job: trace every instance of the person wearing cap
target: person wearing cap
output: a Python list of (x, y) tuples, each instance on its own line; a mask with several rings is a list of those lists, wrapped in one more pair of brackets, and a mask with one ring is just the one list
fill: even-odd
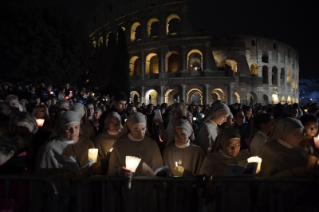
[[(137, 112), (129, 116), (124, 126), (119, 139), (115, 142), (113, 146), (113, 150), (111, 155), (108, 170), (108, 176), (131, 176), (133, 175), (132, 171), (126, 168), (126, 156), (132, 156), (140, 158), (141, 160), (133, 176), (149, 176), (145, 171), (144, 167), (147, 166), (154, 171), (163, 165), (162, 158), (160, 151), (155, 141), (146, 135), (145, 135), (147, 128), (147, 123), (146, 116), (139, 112)], [(129, 192), (130, 192), (131, 211), (149, 211), (150, 205), (149, 201), (144, 201), (149, 198), (149, 184), (144, 183), (132, 182), (132, 187)]]
[[(248, 150), (240, 150), (241, 143), (240, 142), (240, 135), (235, 128), (227, 128), (222, 130), (221, 130), (215, 141), (217, 147), (215, 151), (206, 156), (204, 160), (200, 170), (200, 174), (213, 177), (221, 177), (225, 176), (225, 174), (230, 164), (236, 164), (244, 167), (247, 163), (247, 159), (251, 156)], [(226, 211), (244, 211), (246, 206), (242, 203), (246, 203), (245, 194), (245, 185), (240, 183), (228, 183), (225, 192), (225, 197), (227, 201), (226, 207)], [(208, 190), (210, 194), (207, 199), (208, 199), (207, 204), (211, 205), (214, 199), (208, 198), (214, 196), (215, 196), (216, 200), (216, 211), (221, 211), (222, 195), (222, 189), (220, 184), (217, 184), (216, 187), (211, 188)]]
[(201, 123), (195, 133), (196, 141), (195, 139), (195, 144), (201, 147), (205, 154), (208, 155), (215, 147), (215, 140), (217, 136), (219, 131), (218, 129), (218, 125), (221, 125), (227, 121), (227, 117), (231, 114), (229, 107), (224, 103), (218, 100), (212, 104), (212, 105), (210, 109)]
[(184, 171), (183, 176), (189, 176), (198, 175), (203, 161), (205, 157), (205, 154), (200, 147), (192, 143), (195, 139), (192, 127), (188, 120), (184, 119), (179, 119), (181, 120), (176, 121), (174, 131), (174, 138), (175, 142), (172, 142), (166, 146), (164, 150), (163, 157), (164, 165), (168, 166), (171, 170), (171, 174), (173, 174), (176, 162), (180, 165), (184, 167)]
[(102, 168), (105, 173), (107, 173), (108, 163), (109, 165), (109, 158), (106, 156), (112, 152), (113, 145), (117, 140), (121, 131), (122, 127), (121, 123), (121, 119), (120, 115), (116, 112), (110, 112), (107, 116), (106, 120), (105, 121), (105, 127), (103, 132), (98, 135), (97, 136), (94, 141), (96, 148), (98, 148), (98, 153), (101, 159), (102, 164)]
[(74, 112), (78, 113), (79, 116), (81, 120), (81, 126), (80, 124), (81, 130), (83, 135), (90, 139), (92, 141), (94, 141), (96, 134), (93, 126), (88, 119), (87, 114), (86, 116), (87, 111), (85, 106), (83, 104), (79, 103), (74, 103), (72, 107), (71, 106), (70, 111), (74, 111)]
[(71, 111), (67, 111), (60, 116), (57, 122), (52, 138), (44, 145), (42, 147), (37, 159), (37, 173), (49, 177), (54, 183), (59, 192), (64, 193), (73, 193), (76, 191), (76, 187), (79, 182), (90, 175), (98, 174), (100, 171), (100, 159), (96, 163), (77, 172), (73, 172), (67, 165), (67, 161), (71, 156), (75, 159), (80, 168), (88, 161), (88, 149), (94, 148), (93, 142), (84, 136), (80, 135), (80, 128), (81, 120), (77, 112)]

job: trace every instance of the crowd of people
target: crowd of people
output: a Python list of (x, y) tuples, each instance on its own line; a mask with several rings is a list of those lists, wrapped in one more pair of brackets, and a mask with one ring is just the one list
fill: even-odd
[[(197, 105), (193, 103), (180, 102), (169, 105), (165, 103), (160, 105), (146, 104), (138, 102), (131, 103), (123, 92), (119, 92), (112, 96), (96, 95), (83, 89), (79, 92), (68, 85), (57, 90), (44, 83), (24, 89), (18, 84), (14, 89), (8, 84), (3, 84), (0, 93), (0, 174), (40, 175), (48, 178), (54, 183), (60, 193), (74, 194), (80, 182), (93, 175), (102, 175), (123, 177), (140, 176), (154, 176), (149, 169), (154, 171), (164, 166), (168, 167), (167, 176), (191, 176), (224, 177), (230, 163), (245, 166), (249, 157), (256, 156), (262, 158), (261, 171), (258, 175), (262, 177), (313, 178), (317, 175), (319, 150), (318, 123), (319, 109), (316, 103), (306, 105), (301, 109), (298, 104), (254, 105), (233, 104), (229, 106), (218, 100), (208, 105)], [(227, 184), (226, 211), (245, 211), (245, 187), (239, 183)], [(149, 193), (146, 187), (135, 183), (130, 191), (132, 205), (130, 211), (146, 211), (150, 203), (146, 200)], [(277, 203), (276, 207), (279, 212), (292, 210), (292, 186), (277, 185), (276, 190)], [(193, 187), (180, 184), (177, 189), (179, 197), (179, 211), (194, 211), (194, 194)], [(221, 207), (221, 185), (210, 185), (205, 190), (206, 210), (219, 211)], [(159, 196), (156, 210), (171, 211), (173, 187), (160, 185), (156, 187)], [(113, 207), (111, 211), (121, 211), (122, 207), (117, 204), (123, 191), (121, 185), (107, 186), (108, 202)], [(299, 194), (302, 198), (298, 203), (298, 207), (316, 207), (316, 201), (312, 201), (315, 185), (301, 187)], [(257, 201), (251, 206), (268, 211), (264, 196), (268, 193), (266, 188), (258, 188)], [(134, 156), (142, 159), (134, 173), (126, 167), (126, 156)], [(89, 163), (89, 148), (98, 148), (98, 157), (95, 163)], [(26, 207), (27, 202), (20, 201), (20, 212)], [(0, 194), (2, 201), (0, 205), (4, 207), (5, 198)], [(74, 170), (73, 162), (77, 164), (78, 170)], [(44, 124), (38, 121), (44, 119)]]

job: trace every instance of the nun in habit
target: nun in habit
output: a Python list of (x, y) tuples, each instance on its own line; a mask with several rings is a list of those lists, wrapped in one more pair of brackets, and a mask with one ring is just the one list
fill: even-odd
[(93, 126), (88, 119), (86, 113), (87, 115), (87, 111), (84, 105), (80, 103), (74, 103), (72, 107), (71, 106), (70, 111), (74, 111), (74, 112), (78, 113), (79, 116), (81, 120), (81, 125), (80, 125), (82, 133), (82, 134), (88, 138), (92, 141), (94, 141), (95, 137), (95, 131)]
[(107, 116), (105, 120), (105, 128), (103, 132), (96, 137), (94, 143), (96, 147), (97, 149), (98, 147), (98, 153), (101, 160), (103, 172), (107, 173), (108, 166), (109, 162), (108, 154), (109, 154), (109, 156), (112, 151), (113, 145), (117, 140), (121, 131), (122, 127), (121, 123), (121, 119), (120, 115), (116, 112), (110, 112)]
[[(125, 168), (125, 160), (126, 156), (134, 156), (142, 159), (138, 166), (133, 176), (147, 176), (143, 170), (143, 163), (149, 166), (154, 171), (163, 165), (161, 154), (156, 142), (146, 135), (145, 134), (147, 127), (146, 125), (147, 121), (146, 116), (139, 112), (137, 112), (129, 116), (120, 135), (120, 138), (115, 142), (113, 146), (113, 150), (111, 155), (108, 170), (108, 176), (124, 176), (124, 172), (131, 172)], [(150, 207), (149, 203), (149, 199), (154, 197), (149, 196), (149, 185), (145, 183), (140, 183), (132, 182), (132, 187), (129, 192), (130, 192), (130, 211), (148, 211)]]
[[(217, 137), (215, 142), (217, 150), (213, 152), (206, 156), (201, 167), (200, 174), (203, 175), (215, 177), (221, 177), (225, 176), (225, 174), (230, 164), (235, 164), (243, 166), (247, 165), (247, 160), (250, 156), (249, 150), (244, 150), (240, 151), (240, 145), (241, 147), (240, 139), (240, 135), (235, 128), (227, 128), (222, 130)], [(226, 185), (226, 193), (225, 195), (227, 203), (225, 206), (226, 211), (245, 211), (246, 209), (244, 204), (242, 204), (246, 202), (245, 196), (245, 185), (238, 183), (230, 183)], [(208, 211), (215, 211), (213, 208), (215, 207), (213, 203), (216, 199), (216, 211), (221, 211), (222, 195), (222, 189), (220, 184), (213, 185), (209, 190), (208, 194), (208, 199), (206, 207)]]
[(218, 100), (212, 104), (212, 105), (210, 109), (207, 114), (206, 114), (204, 119), (196, 131), (195, 136), (196, 137), (195, 144), (201, 147), (204, 152), (206, 155), (215, 150), (218, 148), (215, 144), (215, 140), (219, 132), (218, 125), (221, 125), (227, 121), (227, 117), (231, 114), (229, 107), (224, 103)]
[[(176, 165), (184, 167), (183, 177), (190, 176), (198, 175), (200, 170), (201, 165), (205, 157), (205, 155), (201, 148), (192, 143), (194, 140), (194, 135), (193, 131), (192, 126), (186, 119), (181, 119), (176, 121), (174, 129), (174, 142), (169, 143), (164, 150), (163, 156), (164, 164), (169, 167), (171, 171), (171, 175), (174, 175), (174, 169)], [(193, 201), (196, 200), (196, 189), (193, 188), (193, 185), (188, 183), (189, 184), (178, 184), (177, 195), (177, 211), (196, 211), (199, 202)], [(174, 204), (173, 200), (174, 188), (173, 186), (169, 186), (168, 193), (168, 206), (173, 206)], [(169, 211), (173, 211), (173, 207), (168, 207), (167, 210)]]
[(82, 167), (88, 160), (88, 149), (94, 148), (93, 142), (86, 137), (80, 134), (80, 126), (81, 120), (77, 112), (69, 111), (62, 114), (58, 119), (53, 137), (47, 143), (42, 146), (42, 150), (38, 156), (38, 173), (49, 177), (55, 184), (59, 192), (71, 194), (75, 192), (78, 184), (82, 180), (91, 175), (98, 174), (100, 173), (100, 160), (91, 166), (83, 169), (77, 173), (70, 171), (67, 165), (66, 160), (73, 156), (80, 167)]
[[(304, 128), (302, 124), (299, 120), (288, 117), (279, 120), (275, 128), (268, 139), (260, 154), (262, 161), (261, 169), (262, 177), (276, 177), (295, 178), (293, 177), (311, 178), (313, 175), (312, 169), (318, 169), (317, 158), (313, 156), (311, 156), (301, 147), (299, 145), (303, 138), (303, 130)], [(292, 184), (280, 184), (275, 184), (276, 208), (279, 211), (290, 211), (294, 209), (292, 204), (293, 200), (293, 188)], [(299, 186), (298, 191), (299, 197), (303, 196), (304, 198), (307, 192), (307, 194), (311, 194), (311, 190), (309, 186), (306, 193), (306, 184), (304, 184)], [(303, 203), (303, 201), (300, 197), (298, 203)]]

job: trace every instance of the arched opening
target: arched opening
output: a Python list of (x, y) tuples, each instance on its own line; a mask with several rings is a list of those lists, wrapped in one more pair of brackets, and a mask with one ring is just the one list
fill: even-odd
[(157, 37), (159, 34), (159, 20), (156, 18), (152, 18), (148, 21), (147, 26), (147, 32), (148, 38)]
[(277, 94), (273, 94), (272, 97), (272, 104), (278, 104), (279, 102), (278, 95)]
[(269, 100), (267, 95), (265, 93), (263, 96), (263, 105), (268, 105), (269, 104)]
[[(221, 100), (221, 101), (225, 102), (226, 100), (226, 96), (224, 91), (220, 88), (215, 88), (212, 92), (212, 97), (211, 102), (213, 102), (217, 100)], [(217, 99), (216, 98), (217, 96)]]
[(180, 57), (178, 53), (173, 51), (170, 51), (166, 56), (166, 72), (178, 72), (180, 69)]
[(133, 56), (130, 60), (130, 76), (140, 75), (140, 60), (137, 56)]
[(281, 104), (285, 104), (286, 103), (286, 99), (285, 96), (282, 96), (281, 100)]
[(291, 83), (291, 72), (288, 68), (287, 73), (287, 82), (288, 84)]
[(202, 105), (203, 103), (203, 97), (202, 92), (198, 89), (192, 89), (188, 92), (187, 97), (187, 101), (191, 103), (197, 104), (198, 105)]
[(132, 91), (130, 94), (130, 98), (132, 102), (132, 103), (139, 102), (140, 102), (140, 94), (136, 91)]
[(280, 77), (280, 83), (283, 84), (284, 82), (285, 76), (285, 72), (284, 68), (281, 68)]
[(295, 102), (296, 104), (294, 96), (292, 99), (292, 103), (294, 104)]
[(108, 34), (107, 32), (106, 39), (106, 47), (108, 47), (109, 43), (109, 36), (111, 33), (110, 31)]
[(292, 104), (291, 100), (292, 101), (290, 96), (288, 96), (287, 101), (288, 105), (291, 105)]
[(146, 74), (158, 74), (159, 72), (159, 59), (156, 53), (150, 53), (146, 58)]
[(132, 25), (131, 29), (130, 38), (131, 42), (133, 42), (141, 38), (141, 26), (140, 28), (141, 24), (139, 22), (136, 22)]
[(171, 35), (178, 34), (180, 31), (180, 18), (179, 16), (175, 14), (172, 14), (168, 16), (166, 20), (166, 33), (167, 35)]
[(247, 92), (246, 99), (246, 104), (251, 106), (252, 108), (254, 104), (257, 103), (257, 95), (255, 93), (251, 92), (249, 92), (248, 94)]
[(187, 55), (188, 70), (191, 71), (201, 71), (203, 68), (203, 56), (202, 52), (197, 49), (192, 49)]
[(263, 84), (268, 84), (268, 67), (267, 66), (263, 66), (262, 69)]
[(234, 92), (235, 98), (236, 96), (237, 103), (240, 103), (240, 95), (236, 92)]
[(276, 66), (275, 65), (272, 69), (272, 85), (278, 85), (278, 70)]
[(180, 96), (178, 94), (178, 90), (174, 89), (170, 89), (166, 92), (165, 97), (165, 103), (167, 103), (169, 105), (173, 104), (173, 103), (181, 101), (180, 100)]
[(103, 36), (100, 36), (98, 40), (98, 48), (102, 47), (103, 45)]
[(231, 66), (231, 70), (236, 73), (237, 73), (237, 62), (235, 60), (227, 59), (226, 62), (226, 66), (227, 64), (230, 68)]
[(158, 104), (157, 97), (158, 96), (157, 91), (153, 90), (155, 89), (151, 89), (147, 91), (145, 95), (145, 103), (148, 104), (152, 104), (156, 106)]
[(252, 76), (258, 76), (258, 65), (255, 63), (253, 63), (250, 67), (250, 72)]

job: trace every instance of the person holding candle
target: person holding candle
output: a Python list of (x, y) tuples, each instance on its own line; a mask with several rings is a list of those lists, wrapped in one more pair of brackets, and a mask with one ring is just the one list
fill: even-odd
[(89, 176), (100, 173), (100, 162), (99, 157), (97, 162), (91, 166), (83, 169), (76, 173), (73, 172), (66, 168), (66, 161), (72, 156), (81, 168), (89, 159), (88, 156), (88, 149), (94, 148), (93, 142), (84, 136), (80, 135), (80, 126), (81, 120), (78, 114), (73, 111), (69, 111), (62, 114), (59, 118), (56, 124), (55, 130), (50, 140), (46, 144), (42, 146), (37, 162), (37, 173), (49, 177), (55, 184), (59, 192), (64, 193), (74, 193), (79, 182)]
[(95, 138), (94, 143), (96, 147), (99, 151), (98, 152), (101, 159), (102, 167), (104, 172), (107, 173), (108, 166), (109, 162), (109, 158), (108, 156), (112, 151), (113, 145), (117, 140), (121, 131), (122, 126), (121, 123), (121, 119), (120, 115), (116, 112), (110, 112), (107, 116), (106, 120), (105, 121), (105, 127), (104, 131)]
[[(237, 130), (233, 128), (227, 128), (222, 130), (217, 137), (215, 142), (217, 147), (215, 151), (206, 156), (204, 160), (200, 170), (200, 174), (203, 175), (215, 177), (223, 177), (225, 174), (230, 164), (236, 164), (244, 167), (247, 163), (247, 159), (251, 156), (248, 150), (240, 150), (241, 143), (240, 140), (241, 137)], [(246, 201), (245, 196), (245, 185), (238, 183), (234, 183), (232, 184), (228, 184), (226, 188), (226, 196), (227, 202), (225, 211), (245, 211), (245, 206), (243, 203)], [(221, 205), (222, 189), (220, 184), (217, 184), (216, 187), (210, 188), (208, 193), (211, 194), (207, 196), (215, 196), (216, 200), (216, 211), (221, 211)], [(208, 202), (207, 207), (211, 209), (214, 199), (208, 197)]]
[(215, 143), (215, 140), (219, 132), (218, 125), (221, 125), (227, 121), (227, 117), (231, 114), (229, 107), (224, 103), (218, 100), (212, 104), (212, 105), (210, 109), (199, 126), (195, 133), (196, 138), (195, 143), (196, 144), (201, 147), (205, 154), (207, 155), (212, 151), (214, 151), (217, 147)]
[(250, 138), (251, 142), (250, 143), (250, 151), (252, 156), (258, 156), (260, 153), (268, 138), (268, 135), (271, 133), (275, 126), (275, 122), (273, 116), (270, 114), (264, 113), (260, 113), (253, 117), (251, 124), (252, 128)]
[(308, 153), (317, 157), (319, 157), (319, 138), (317, 137), (316, 137), (318, 133), (318, 120), (316, 116), (311, 114), (306, 114), (300, 118), (300, 120), (305, 128), (304, 129), (304, 135), (303, 139), (300, 144), (300, 146), (304, 148)]
[(43, 119), (44, 121), (43, 125), (41, 126), (37, 125), (40, 127), (50, 128), (50, 118), (49, 114), (48, 109), (45, 105), (39, 105), (34, 108), (32, 112), (32, 116), (36, 118), (34, 119)]
[[(146, 116), (139, 112), (136, 112), (129, 116), (120, 135), (120, 138), (115, 142), (113, 146), (113, 150), (111, 155), (108, 170), (108, 176), (131, 176), (133, 175), (132, 171), (127, 169), (125, 161), (127, 156), (132, 156), (140, 158), (141, 160), (133, 176), (143, 176), (145, 172), (143, 169), (143, 163), (148, 166), (153, 170), (155, 170), (163, 165), (161, 154), (156, 142), (146, 135), (145, 135), (147, 128), (147, 121)], [(149, 201), (144, 201), (150, 198), (149, 195), (148, 185), (137, 183), (132, 183), (132, 187), (130, 190), (130, 202), (132, 203), (132, 207), (130, 211), (148, 211), (150, 207)]]

